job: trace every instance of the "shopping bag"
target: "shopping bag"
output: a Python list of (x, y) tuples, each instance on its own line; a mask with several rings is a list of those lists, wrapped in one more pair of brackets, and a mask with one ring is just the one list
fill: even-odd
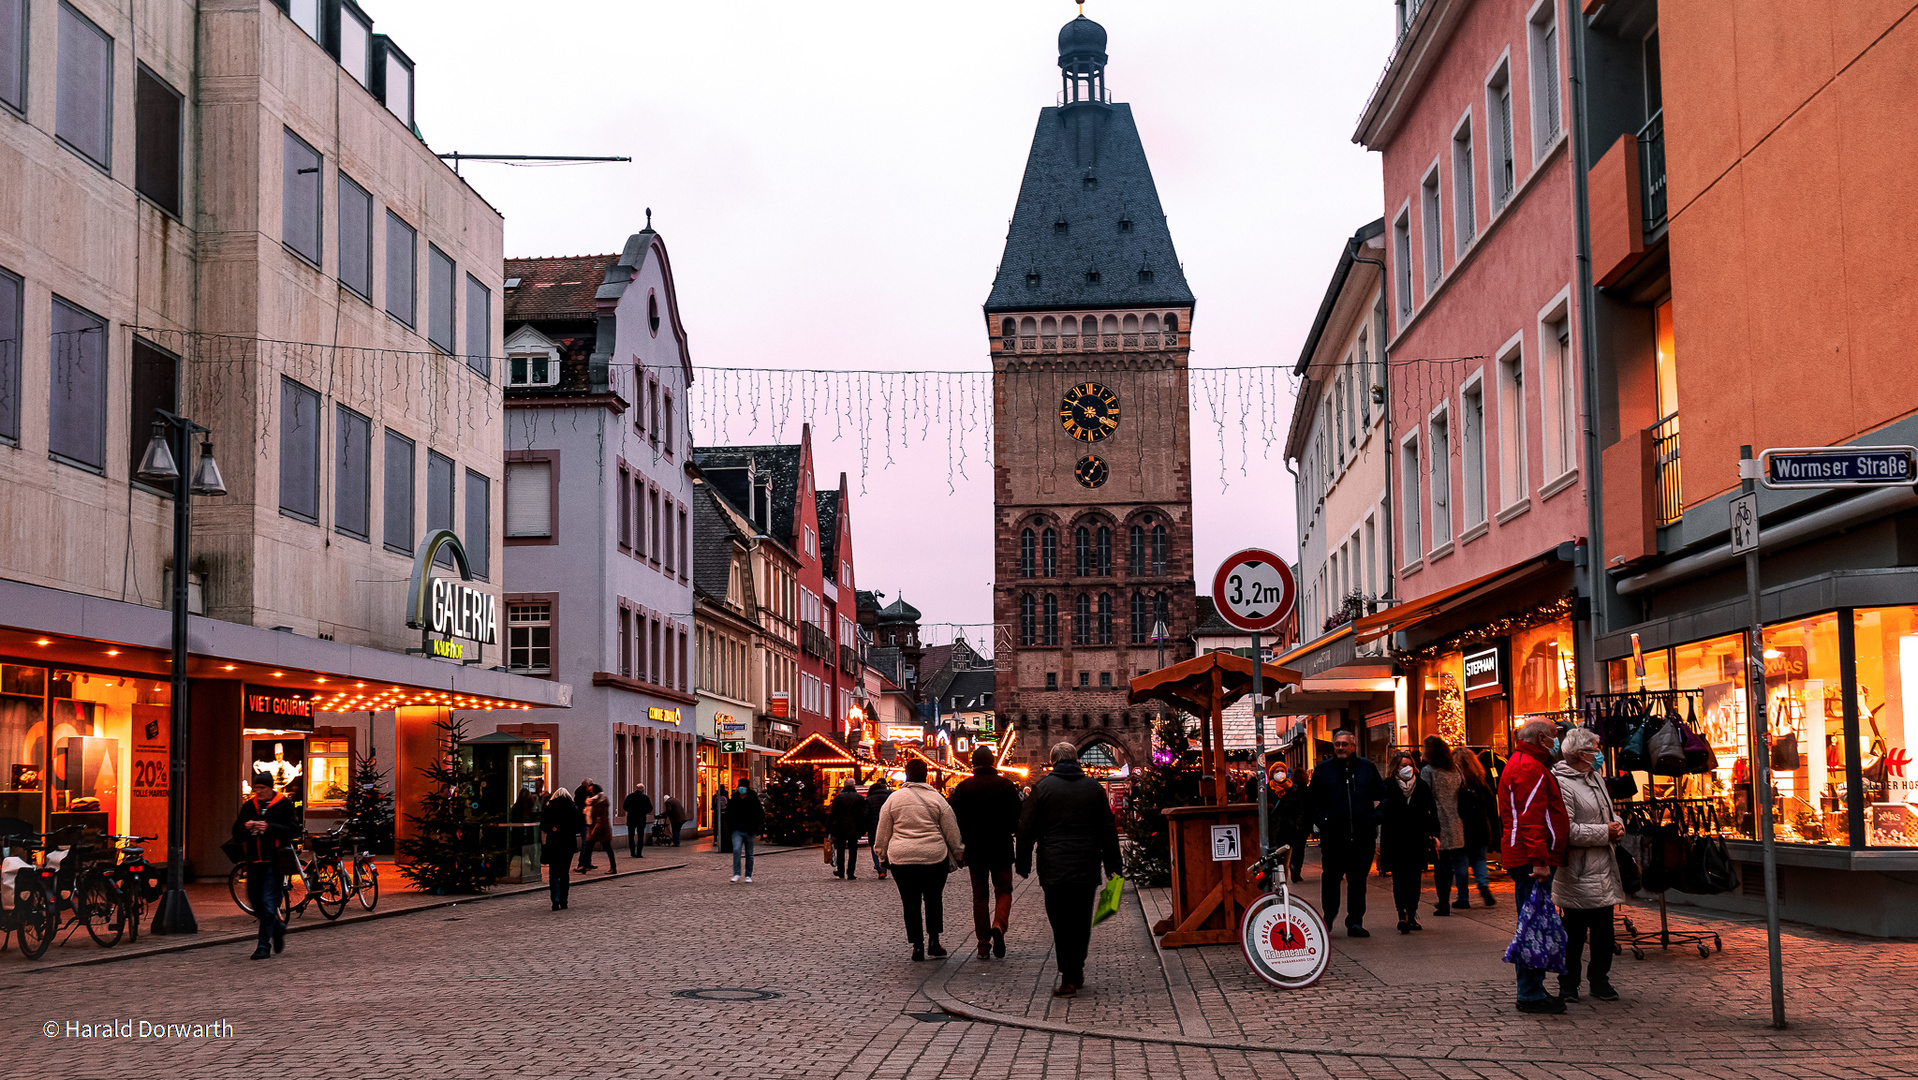
[(1535, 969), (1563, 973), (1566, 969), (1567, 935), (1558, 912), (1551, 899), (1551, 891), (1548, 882), (1537, 882), (1518, 913), (1516, 934), (1504, 954), (1504, 961)]
[(1099, 894), (1092, 921), (1095, 926), (1118, 912), (1125, 879), (1121, 876), (1115, 875), (1108, 879)]

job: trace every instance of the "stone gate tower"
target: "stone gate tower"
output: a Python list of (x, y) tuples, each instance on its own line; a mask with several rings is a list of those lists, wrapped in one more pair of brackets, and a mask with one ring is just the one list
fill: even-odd
[(994, 372), (996, 708), (1002, 727), (1018, 729), (1017, 760), (1044, 762), (1049, 745), (1067, 738), (1085, 750), (1103, 742), (1119, 765), (1150, 762), (1152, 710), (1127, 705), (1127, 682), (1158, 663), (1154, 628), (1163, 623), (1168, 663), (1189, 657), (1195, 619), (1187, 361), (1194, 300), (1183, 275), (1130, 108), (1111, 101), (1106, 82), (1106, 30), (1081, 14), (1058, 34), (1062, 88), (1057, 107), (1042, 108), (998, 274), (984, 309)]

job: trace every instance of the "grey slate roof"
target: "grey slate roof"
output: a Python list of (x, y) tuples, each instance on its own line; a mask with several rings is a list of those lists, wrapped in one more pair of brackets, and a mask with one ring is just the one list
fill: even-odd
[(815, 492), (816, 510), (819, 532), (820, 556), (826, 577), (837, 580), (838, 563), (836, 556), (836, 542), (838, 538), (839, 492), (835, 490), (819, 490)]
[[(1028, 310), (1192, 305), (1194, 299), (1179, 265), (1145, 152), (1128, 104), (1087, 104), (1042, 108), (997, 278), (984, 307), (988, 313)], [(1149, 283), (1138, 280), (1141, 268), (1153, 271)], [(1099, 271), (1099, 283), (1088, 283), (1087, 271)], [(1028, 274), (1039, 274), (1037, 286), (1028, 284)], [(1130, 231), (1121, 231), (1121, 220), (1131, 221)]]
[(707, 480), (737, 508), (745, 509), (751, 506), (751, 497), (745, 486), (745, 467), (748, 461), (755, 463), (760, 477), (770, 477), (772, 483), (770, 535), (782, 543), (796, 548), (795, 503), (802, 450), (799, 444), (734, 447), (696, 447), (693, 452), (694, 465), (708, 474)]
[(956, 672), (950, 684), (941, 691), (939, 698), (942, 709), (947, 712), (990, 708), (985, 697), (994, 693), (995, 673), (990, 669), (968, 669)]
[(903, 670), (904, 666), (902, 650), (897, 647), (887, 646), (868, 649), (866, 664), (883, 675), (896, 686), (904, 686)]
[(738, 529), (732, 516), (721, 510), (715, 502), (721, 498), (708, 483), (695, 488), (693, 505), (694, 586), (697, 591), (721, 602), (726, 601), (735, 540), (747, 544), (751, 538)]
[(878, 618), (881, 623), (900, 622), (917, 623), (921, 617), (921, 612), (903, 599), (903, 592), (898, 599), (878, 612)]

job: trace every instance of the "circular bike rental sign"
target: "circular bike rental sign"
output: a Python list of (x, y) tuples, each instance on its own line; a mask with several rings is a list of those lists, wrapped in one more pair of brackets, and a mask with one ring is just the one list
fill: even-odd
[(1213, 581), (1213, 600), (1220, 617), (1231, 626), (1252, 633), (1262, 633), (1276, 629), (1290, 615), (1296, 600), (1296, 582), (1290, 566), (1272, 552), (1253, 548), (1232, 554), (1220, 566)]
[(1316, 982), (1327, 968), (1330, 953), (1326, 924), (1315, 908), (1302, 898), (1290, 895), (1265, 893), (1247, 908), (1240, 929), (1240, 938), (1245, 957), (1256, 974), (1272, 985), (1287, 989), (1303, 988)]

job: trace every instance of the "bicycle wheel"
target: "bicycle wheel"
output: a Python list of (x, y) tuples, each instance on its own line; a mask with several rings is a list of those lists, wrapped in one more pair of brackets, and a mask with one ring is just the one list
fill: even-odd
[(124, 923), (129, 943), (137, 942), (139, 936), (140, 924), (144, 916), (146, 903), (139, 890), (139, 883), (135, 882), (126, 897), (126, 909), (124, 913)]
[(283, 898), (282, 921), (289, 923), (294, 916), (301, 914), (311, 899), (311, 890), (303, 873), (296, 873), (283, 878)]
[(315, 872), (317, 890), (315, 897), (321, 914), (330, 921), (338, 919), (343, 912), (347, 901), (344, 879), (338, 862), (320, 865)]
[(59, 914), (46, 895), (36, 884), (19, 888), (15, 900), (15, 916), (17, 920), (17, 934), (23, 956), (28, 959), (38, 959), (46, 953), (57, 931)]
[(118, 889), (102, 876), (95, 875), (87, 877), (80, 887), (75, 906), (78, 916), (95, 942), (102, 947), (112, 947), (119, 942), (124, 933), (121, 896)]
[(354, 875), (358, 899), (364, 909), (370, 911), (374, 909), (377, 903), (379, 894), (379, 885), (377, 865), (372, 857), (363, 856), (355, 860)]
[(244, 868), (244, 864), (235, 864), (230, 872), (228, 882), (230, 895), (242, 912), (248, 915), (254, 914), (248, 899)]

